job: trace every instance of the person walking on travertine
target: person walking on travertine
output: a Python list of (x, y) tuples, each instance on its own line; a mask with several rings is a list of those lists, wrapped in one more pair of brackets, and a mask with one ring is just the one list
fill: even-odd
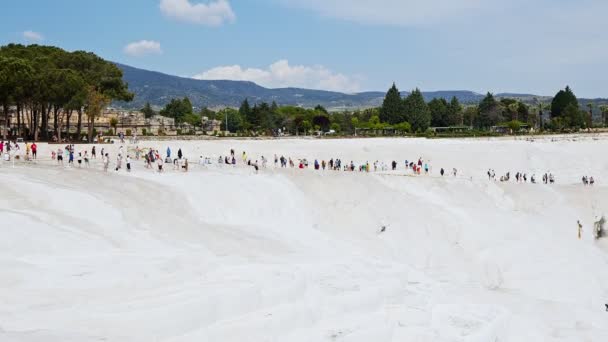
[(103, 160), (104, 172), (107, 172), (109, 167), (109, 154), (107, 153), (103, 156)]

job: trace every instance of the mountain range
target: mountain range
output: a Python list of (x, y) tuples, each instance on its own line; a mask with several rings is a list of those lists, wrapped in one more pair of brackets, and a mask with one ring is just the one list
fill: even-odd
[[(116, 102), (113, 106), (129, 109), (140, 109), (148, 102), (157, 109), (163, 107), (174, 98), (182, 98), (186, 96), (190, 99), (194, 107), (199, 109), (205, 107), (213, 109), (228, 107), (238, 107), (246, 97), (250, 103), (271, 102), (275, 101), (279, 105), (291, 105), (309, 108), (321, 105), (330, 110), (369, 108), (381, 106), (386, 92), (374, 91), (349, 94), (330, 91), (295, 88), (280, 88), (274, 89), (266, 88), (248, 81), (212, 80), (200, 80), (169, 75), (158, 72), (140, 69), (125, 65), (115, 63), (123, 72), (123, 78), (129, 84), (129, 88), (135, 95), (134, 100), (128, 103)], [(486, 95), (464, 90), (440, 91), (422, 92), (427, 102), (434, 98), (443, 98), (449, 101), (454, 96), (458, 98), (461, 103), (470, 104), (479, 102)], [(545, 102), (550, 101), (551, 97), (528, 94), (501, 93), (494, 95), (500, 98), (505, 97), (516, 98), (528, 103), (539, 101)], [(402, 96), (407, 96), (408, 92), (402, 92)], [(586, 100), (595, 102), (598, 100)]]

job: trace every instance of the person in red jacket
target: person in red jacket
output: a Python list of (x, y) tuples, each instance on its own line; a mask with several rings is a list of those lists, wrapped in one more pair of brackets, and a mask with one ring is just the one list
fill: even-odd
[(37, 146), (35, 142), (31, 145), (31, 148), (33, 159), (36, 159), (37, 157)]

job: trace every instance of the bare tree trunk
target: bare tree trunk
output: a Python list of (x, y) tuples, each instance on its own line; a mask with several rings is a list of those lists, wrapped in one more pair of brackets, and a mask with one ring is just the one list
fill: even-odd
[(41, 104), (40, 117), (40, 123), (41, 123), (40, 127), (40, 131), (43, 139), (47, 139), (46, 138), (48, 134), (48, 117), (45, 104)]
[(77, 137), (79, 140), (81, 135), (82, 129), (82, 119), (83, 113), (81, 107), (79, 110), (78, 108), (78, 112), (77, 129)]
[(34, 110), (32, 105), (30, 103), (29, 107), (30, 111), (29, 112), (29, 134), (32, 135), (34, 131), (33, 124), (33, 112)]
[(3, 140), (7, 140), (8, 133), (9, 127), (9, 123), (8, 104), (6, 103), (3, 104), (3, 109), (5, 120), (5, 128), (3, 132)]
[(21, 136), (21, 105), (19, 104), (17, 104), (17, 112), (16, 110), (17, 118), (17, 134), (20, 138)]
[(93, 140), (93, 136), (94, 120), (94, 116), (90, 115), (87, 116), (88, 124), (88, 141), (90, 144)]
[(33, 132), (34, 140), (37, 141), (38, 141), (39, 130), (38, 127), (39, 112), (39, 108), (35, 107), (34, 106), (33, 113), (33, 119), (32, 123), (33, 127)]
[(62, 136), (61, 134), (62, 128), (63, 114), (55, 114), (55, 115), (57, 118), (57, 122), (58, 128), (56, 131), (56, 136), (59, 142), (61, 142)]
[(36, 128), (37, 120), (36, 118), (37, 114), (37, 110), (36, 106), (32, 104), (30, 107), (30, 134), (33, 138), (34, 135), (37, 131), (37, 126)]
[[(73, 110), (69, 109), (71, 110), (67, 110), (66, 115), (67, 120), (66, 125), (66, 136), (68, 136), (69, 138), (70, 130), (70, 123), (71, 117), (73, 113)], [(77, 139), (79, 139), (78, 137)]]
[(50, 105), (48, 105), (44, 114), (46, 118), (46, 120), (43, 133), (43, 138), (48, 141), (49, 139), (49, 131), (48, 127), (52, 110), (52, 106)]
[(54, 119), (53, 126), (54, 133), (57, 137), (59, 134), (59, 132), (58, 132), (60, 129), (58, 121), (58, 107), (54, 105), (53, 106), (53, 121)]

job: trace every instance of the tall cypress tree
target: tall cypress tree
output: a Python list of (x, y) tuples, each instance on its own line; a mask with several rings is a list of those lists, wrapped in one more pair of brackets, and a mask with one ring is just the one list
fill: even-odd
[(421, 92), (417, 87), (407, 98), (403, 101), (407, 120), (410, 124), (414, 132), (421, 132), (426, 131), (430, 127), (431, 121), (431, 114), (428, 106), (425, 101)]
[(251, 124), (252, 123), (248, 120), (251, 118), (251, 112), (252, 112), (248, 99), (245, 99), (241, 104), (239, 111), (240, 116), (244, 119), (247, 124)]
[(403, 102), (399, 91), (394, 82), (392, 86), (388, 91), (383, 102), (380, 112), (380, 119), (382, 122), (386, 122), (390, 124), (394, 124), (399, 123), (405, 121), (405, 117), (403, 107)]

